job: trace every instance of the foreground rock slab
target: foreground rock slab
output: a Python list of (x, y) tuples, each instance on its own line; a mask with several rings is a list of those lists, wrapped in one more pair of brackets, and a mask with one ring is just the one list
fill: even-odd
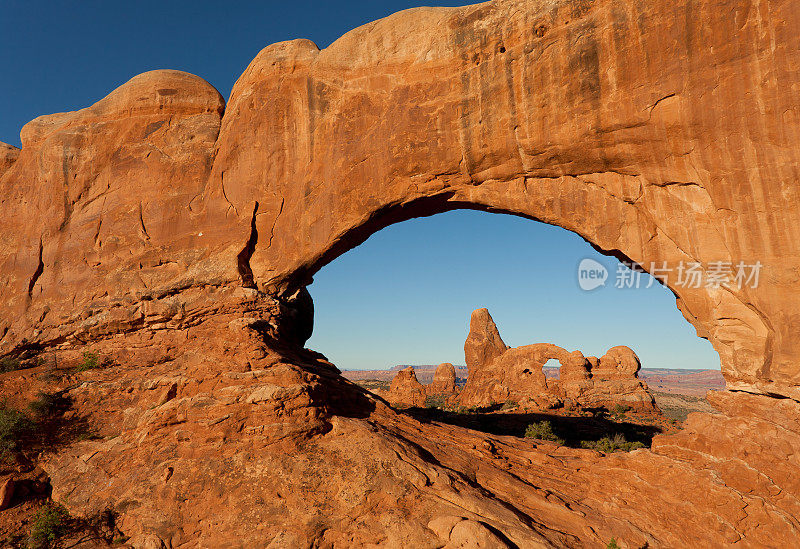
[(683, 432), (655, 437), (652, 449), (608, 455), (515, 437), (500, 437), (440, 423), (421, 423), (390, 408), (380, 399), (341, 379), (328, 364), (310, 356), (283, 356), (265, 348), (266, 356), (244, 371), (222, 357), (203, 358), (193, 353), (145, 369), (133, 364), (77, 374), (63, 380), (75, 402), (75, 415), (89, 418), (99, 438), (49, 452), (44, 465), (52, 481), (54, 498), (67, 503), (72, 514), (91, 516), (110, 506), (119, 511), (118, 526), (144, 548), (156, 540), (168, 547), (216, 546), (269, 547), (334, 546), (441, 547), (470, 535), (486, 541), (478, 547), (591, 547), (606, 544), (612, 537), (626, 546), (726, 546), (740, 541), (759, 546), (789, 546), (800, 532), (795, 456), (800, 454), (800, 404), (726, 391), (710, 394), (717, 414), (692, 413)]

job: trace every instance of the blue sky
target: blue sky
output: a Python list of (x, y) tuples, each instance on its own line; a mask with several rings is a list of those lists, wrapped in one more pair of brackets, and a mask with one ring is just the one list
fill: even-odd
[(474, 2), (376, 0), (340, 1), (283, 0), (222, 2), (218, 1), (148, 0), (126, 1), (0, 0), (0, 49), (3, 53), (0, 92), (0, 141), (19, 146), (19, 129), (38, 115), (74, 110), (90, 105), (133, 76), (149, 70), (164, 68), (183, 70), (204, 77), (227, 98), (234, 83), (258, 52), (270, 43), (297, 38), (309, 38), (322, 48), (353, 28), (404, 9), (432, 4), (451, 6), (466, 5)]
[[(321, 270), (310, 289), (316, 305), (315, 333), (308, 345), (324, 353), (341, 368), (384, 368), (400, 363), (463, 363), (463, 343), (472, 309), (488, 306), (509, 345), (548, 342), (598, 355), (613, 345), (624, 344), (636, 349), (645, 367), (719, 368), (719, 360), (709, 343), (699, 338), (677, 310), (672, 293), (657, 284), (649, 289), (613, 289), (617, 260), (600, 256), (577, 236), (559, 228), (509, 216), (467, 211), (408, 221), (385, 229)], [(207, 79), (227, 98), (234, 82), (259, 50), (272, 42), (307, 37), (323, 48), (350, 29), (402, 9), (429, 4), (457, 6), (471, 2), (354, 1), (336, 2), (309, 0), (223, 3), (199, 1), (55, 2), (4, 0), (0, 5), (0, 51), (4, 51), (0, 97), (0, 140), (19, 147), (19, 129), (35, 116), (87, 107), (136, 74), (159, 68), (183, 69)], [(588, 293), (579, 289), (576, 276), (577, 263), (588, 256), (606, 264), (612, 278), (610, 285)]]
[[(400, 364), (464, 363), (463, 348), (472, 309), (488, 307), (506, 343), (512, 346), (546, 342), (599, 357), (614, 345), (628, 345), (637, 352), (645, 368), (719, 368), (719, 357), (708, 341), (699, 338), (677, 308), (673, 294), (655, 281), (646, 289), (650, 276), (642, 273), (639, 288), (615, 288), (619, 261), (599, 254), (579, 236), (561, 228), (513, 216), (472, 211), (456, 211), (399, 223), (374, 234), (367, 242), (334, 260), (319, 272), (309, 290), (314, 298), (316, 311), (315, 332), (307, 346), (323, 353), (342, 369), (381, 369)], [(578, 264), (587, 257), (604, 264), (609, 276), (606, 285), (587, 292), (578, 287)]]

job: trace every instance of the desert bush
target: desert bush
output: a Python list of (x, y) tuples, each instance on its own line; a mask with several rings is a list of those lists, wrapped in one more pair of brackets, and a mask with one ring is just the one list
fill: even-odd
[(608, 543), (606, 547), (606, 549), (621, 549), (617, 542), (615, 538), (612, 538)]
[(39, 392), (36, 399), (27, 405), (38, 421), (47, 421), (63, 413), (69, 406), (69, 400), (60, 393), (51, 393)]
[(627, 441), (623, 434), (617, 433), (612, 437), (606, 436), (596, 441), (581, 441), (581, 448), (591, 449), (605, 453), (611, 453), (617, 451), (630, 451), (645, 447), (644, 443), (637, 441)]
[(44, 506), (36, 513), (32, 519), (27, 541), (27, 545), (29, 549), (47, 549), (53, 546), (61, 536), (65, 534), (68, 526), (69, 516), (67, 512), (62, 506), (50, 503)]
[(525, 432), (525, 437), (554, 442), (562, 446), (565, 442), (562, 438), (558, 437), (553, 431), (551, 422), (546, 420), (529, 424)]
[(628, 412), (632, 409), (630, 406), (620, 404), (616, 404), (611, 410), (612, 414), (619, 416), (623, 415)]
[(89, 351), (84, 351), (83, 356), (83, 361), (76, 368), (76, 372), (82, 372), (90, 370), (95, 369), (100, 366), (100, 359), (98, 355)]
[(434, 408), (441, 409), (445, 408), (446, 406), (447, 395), (431, 395), (426, 397), (425, 403), (425, 407), (430, 409)]
[(4, 357), (6, 358), (0, 359), (0, 373), (10, 372), (21, 369), (22, 365), (19, 359), (8, 357)]
[(453, 410), (455, 413), (463, 415), (471, 415), (480, 414), (483, 410), (481, 407), (475, 406), (466, 407), (461, 405), (457, 405)]
[(22, 441), (33, 433), (35, 429), (35, 424), (27, 415), (13, 408), (8, 407), (4, 404), (0, 404), (0, 453), (12, 452), (16, 450), (20, 447)]

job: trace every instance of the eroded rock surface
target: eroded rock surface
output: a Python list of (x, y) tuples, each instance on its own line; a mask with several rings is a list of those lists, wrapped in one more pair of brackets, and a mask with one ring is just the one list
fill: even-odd
[[(68, 363), (87, 349), (112, 358), (117, 365), (67, 378), (63, 387), (102, 437), (51, 450), (46, 463), (56, 498), (78, 515), (112, 506), (135, 546), (335, 546), (439, 547), (469, 538), (522, 547), (604, 546), (612, 537), (629, 546), (792, 546), (800, 536), (796, 455), (800, 455), (800, 363), (798, 270), (800, 266), (799, 90), (795, 84), (800, 61), (800, 8), (795, 2), (722, 0), (631, 2), (619, 0), (499, 0), (474, 6), (409, 10), (352, 31), (322, 51), (305, 39), (265, 47), (238, 80), (228, 103), (203, 79), (176, 71), (156, 71), (137, 76), (88, 109), (41, 117), (22, 128), (22, 150), (3, 149), (0, 193), (0, 353), (56, 353)], [(656, 438), (652, 449), (609, 456), (412, 420), (341, 379), (325, 360), (298, 348), (310, 334), (313, 309), (306, 288), (317, 270), (388, 224), (464, 207), (526, 216), (572, 230), (606, 253), (629, 258), (648, 270), (691, 262), (762, 262), (758, 286), (686, 286), (667, 279), (683, 314), (720, 354), (728, 387), (744, 392), (719, 392), (710, 397), (719, 414), (693, 414), (684, 433)], [(473, 360), (508, 358), (513, 368), (543, 349), (509, 350), (487, 322)], [(54, 389), (52, 381), (3, 373), (3, 394)], [(587, 379), (583, 363), (569, 373), (579, 388)], [(599, 365), (613, 379), (622, 360)]]
[(0, 177), (2, 177), (3, 173), (9, 169), (18, 158), (20, 150), (17, 148), (7, 144), (0, 142)]
[[(578, 402), (585, 406), (604, 406), (608, 408), (617, 405), (627, 406), (639, 410), (653, 409), (655, 405), (654, 397), (650, 394), (646, 383), (637, 376), (641, 366), (638, 356), (629, 348), (625, 346), (617, 346), (608, 350), (604, 356), (599, 359), (597, 365), (590, 365), (591, 384), (583, 393), (578, 395)], [(570, 392), (570, 381), (559, 379), (559, 383), (566, 393)], [(582, 379), (579, 383), (582, 387), (584, 383)]]
[[(696, 1), (662, 2), (499, 0), (472, 7), (411, 9), (352, 31), (322, 51), (305, 39), (271, 45), (259, 53), (235, 85), (227, 109), (218, 93), (200, 78), (175, 71), (156, 71), (138, 76), (89, 109), (42, 117), (24, 127), (19, 158), (0, 178), (3, 240), (0, 351), (64, 340), (78, 333), (111, 333), (142, 324), (144, 302), (167, 294), (179, 304), (196, 299), (197, 289), (243, 284), (280, 301), (291, 300), (319, 268), (384, 226), (408, 218), (465, 207), (523, 215), (573, 230), (605, 252), (630, 259), (649, 270), (672, 268), (666, 283), (676, 294), (681, 312), (718, 351), (731, 388), (793, 396), (800, 381), (797, 277), (800, 234), (800, 192), (794, 176), (800, 120), (792, 114), (800, 93), (793, 87), (800, 17), (794, 4)], [(757, 287), (680, 284), (677, 269), (698, 261), (707, 272), (716, 262), (762, 264)], [(741, 77), (762, 74), (768, 64), (770, 79)]]
[[(607, 455), (514, 437), (495, 436), (436, 422), (420, 423), (342, 379), (328, 364), (312, 355), (274, 354), (249, 327), (199, 326), (195, 351), (148, 367), (136, 361), (67, 376), (58, 383), (25, 372), (24, 390), (71, 387), (75, 417), (87, 417), (96, 438), (51, 451), (43, 465), (51, 477), (54, 498), (65, 503), (74, 515), (91, 516), (111, 506), (119, 512), (118, 525), (140, 548), (152, 543), (175, 547), (194, 546), (360, 547), (375, 544), (390, 547), (454, 547), (470, 536), (493, 541), (480, 547), (591, 547), (604, 545), (612, 538), (627, 546), (727, 546), (737, 542), (758, 546), (791, 546), (800, 531), (795, 457), (800, 454), (800, 406), (796, 401), (722, 391), (709, 396), (718, 413), (692, 413), (683, 432), (655, 437), (652, 449)], [(230, 361), (226, 352), (250, 352), (260, 348), (265, 354), (246, 370)], [(19, 373), (0, 375), (4, 393), (9, 392)], [(228, 332), (227, 351), (206, 336)], [(137, 340), (118, 341), (122, 353)]]
[[(619, 405), (646, 411), (655, 409), (655, 402), (646, 385), (637, 375), (641, 367), (639, 359), (630, 348), (624, 346), (612, 347), (602, 358), (586, 357), (579, 351), (570, 352), (556, 345), (543, 343), (511, 348), (506, 347), (492, 318), (486, 308), (473, 311), (470, 322), (470, 331), (465, 343), (465, 355), (468, 366), (467, 382), (457, 399), (460, 405), (468, 407), (482, 407), (510, 402), (542, 408), (558, 407), (568, 404), (589, 407), (611, 407)], [(552, 358), (560, 363), (560, 379), (546, 379), (542, 367)]]
[(426, 387), (419, 382), (416, 376), (413, 366), (408, 367), (400, 370), (392, 381), (388, 392), (385, 396), (390, 403), (396, 406), (411, 407), (419, 407), (424, 406), (427, 394)]
[(457, 391), (457, 379), (454, 366), (450, 363), (443, 363), (438, 365), (435, 371), (433, 380), (429, 385), (425, 386), (427, 396), (443, 396), (448, 397), (454, 395)]

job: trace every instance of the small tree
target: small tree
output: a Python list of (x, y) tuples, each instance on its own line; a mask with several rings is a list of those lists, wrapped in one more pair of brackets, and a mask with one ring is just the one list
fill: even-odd
[(546, 420), (541, 421), (541, 422), (529, 424), (526, 430), (525, 435), (526, 438), (531, 438), (554, 442), (560, 445), (564, 445), (565, 441), (554, 433), (551, 422)]
[(69, 516), (67, 512), (62, 506), (53, 503), (43, 506), (33, 517), (28, 537), (28, 547), (31, 549), (47, 549), (53, 546), (56, 541), (66, 533)]

